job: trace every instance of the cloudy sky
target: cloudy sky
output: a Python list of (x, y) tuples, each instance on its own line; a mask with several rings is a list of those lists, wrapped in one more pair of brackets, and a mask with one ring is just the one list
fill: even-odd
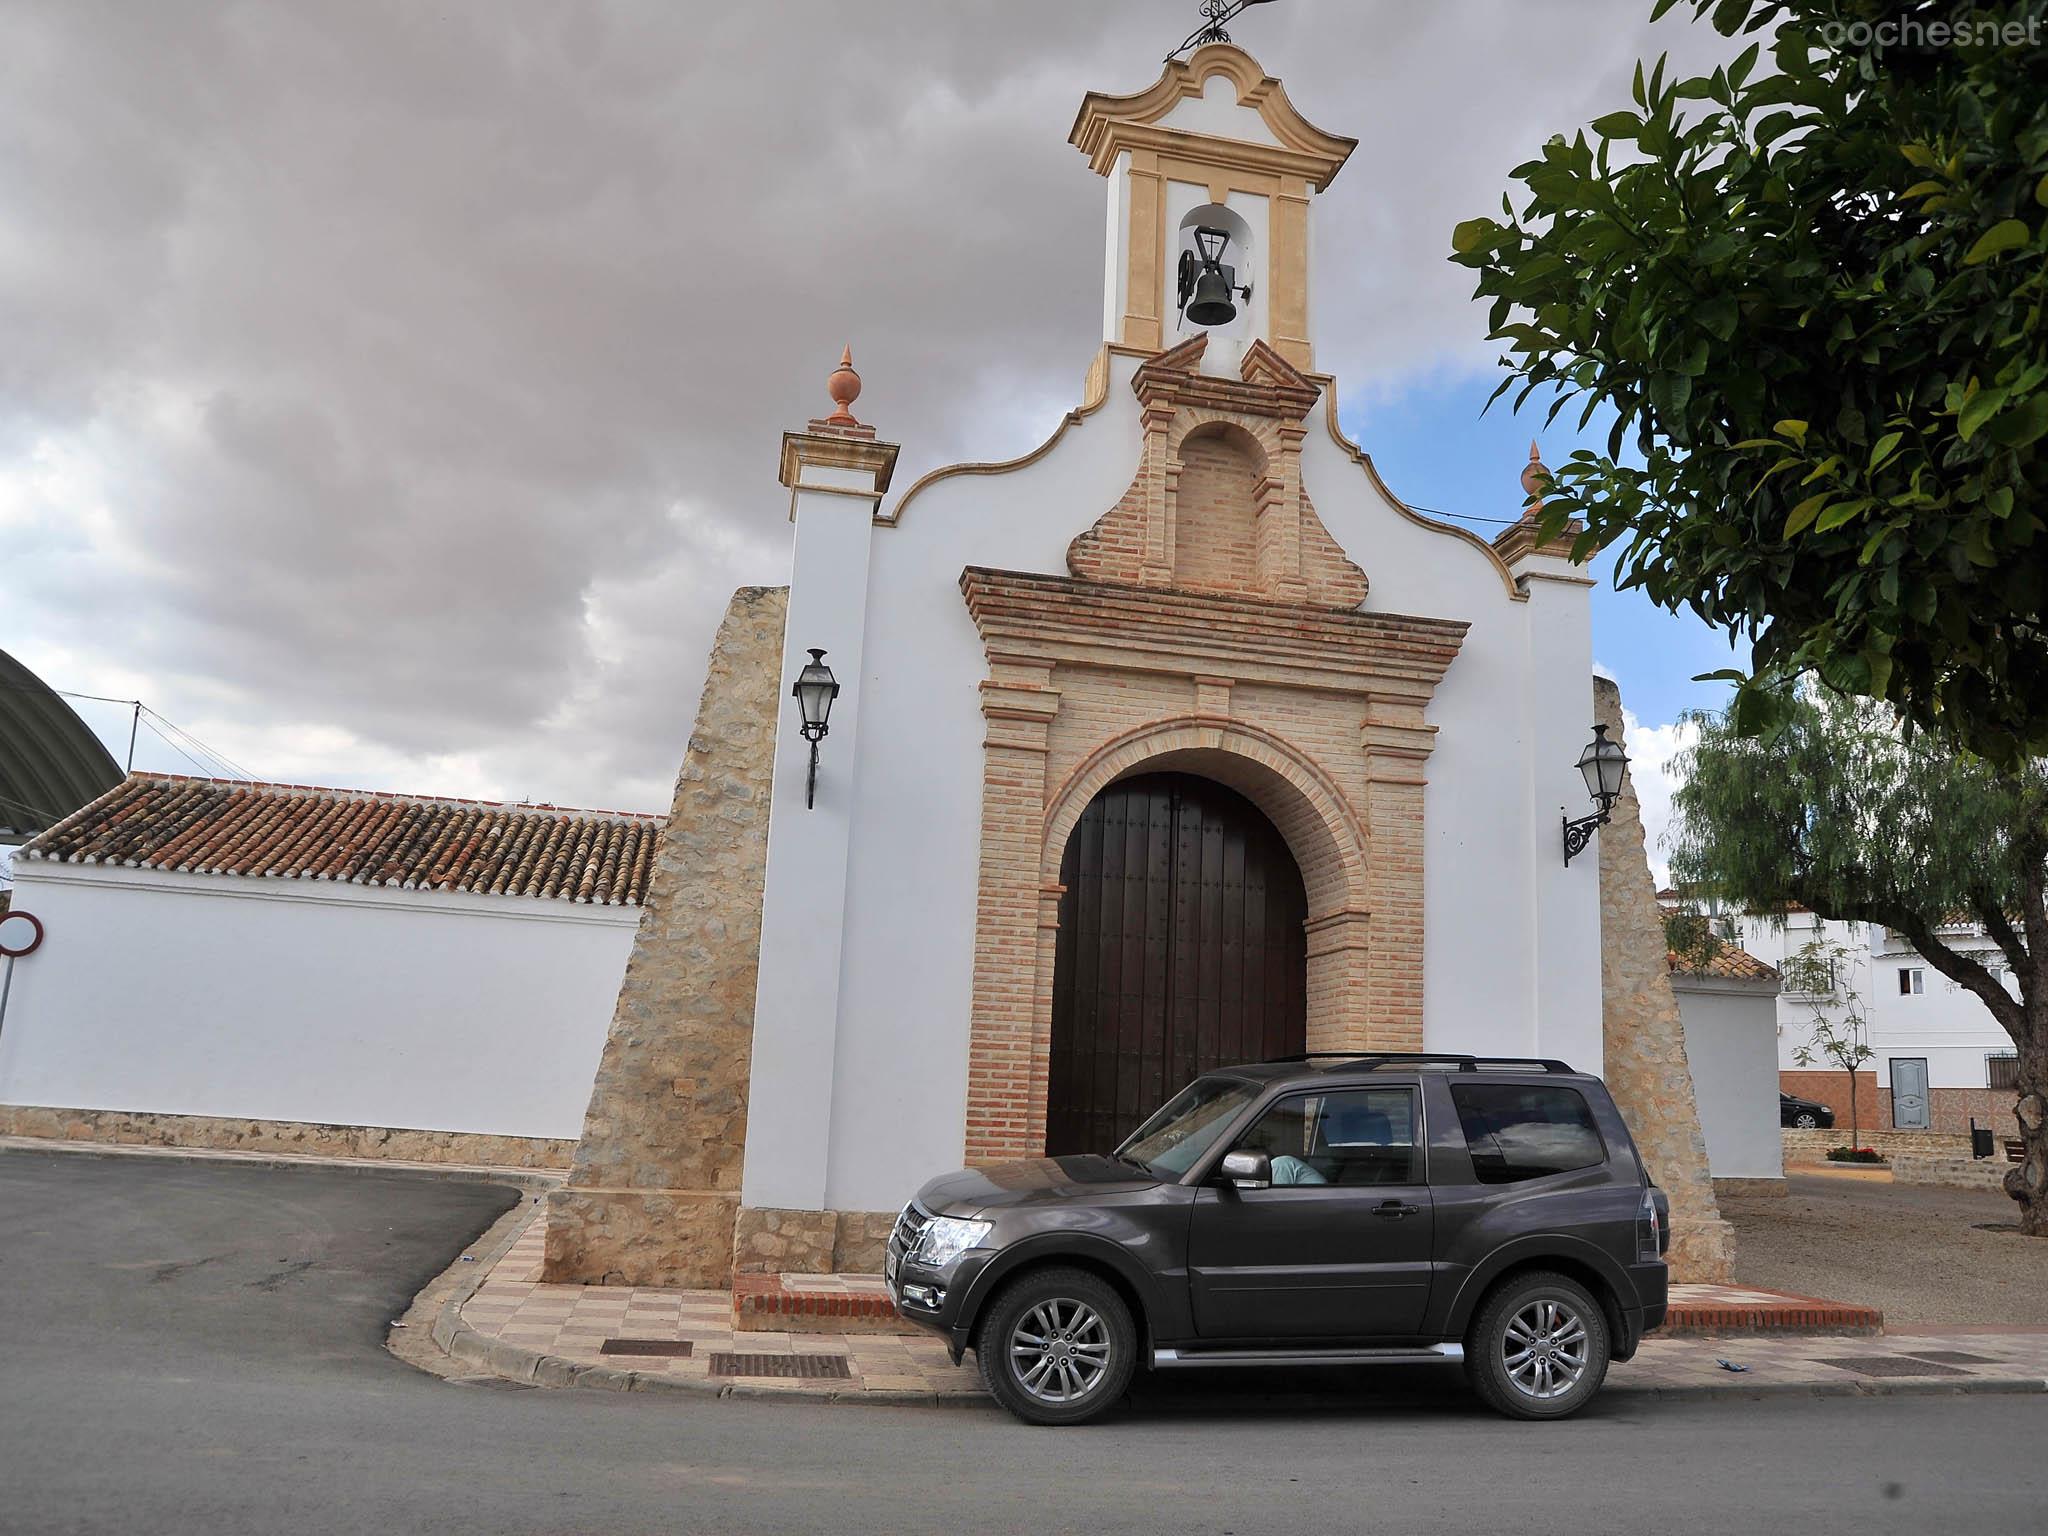
[[(1138, 90), (1196, 20), (1194, 2), (590, 4), (575, 0), (202, 4), (195, 0), (0, 0), (0, 643), (59, 688), (142, 700), (262, 778), (631, 808), (665, 807), (716, 618), (735, 584), (783, 580), (790, 526), (774, 473), (779, 432), (822, 410), (822, 380), (848, 341), (867, 382), (860, 413), (904, 446), (899, 483), (954, 458), (999, 459), (1037, 443), (1075, 399), (1099, 329), (1101, 186), (1064, 137), (1085, 89)], [(1317, 210), (1318, 361), (1343, 381), (1346, 424), (1406, 499), (1456, 514), (1513, 517), (1530, 423), (1477, 414), (1496, 377), (1468, 274), (1443, 259), (1454, 222), (1496, 208), (1507, 170), (1552, 134), (1624, 103), (1638, 56), (1718, 57), (1721, 40), (1677, 17), (1647, 28), (1648, 0), (1287, 0), (1246, 14), (1233, 29), (1313, 121), (1362, 143)], [(1596, 599), (1596, 650), (1641, 723), (1639, 754), (1670, 750), (1679, 709), (1712, 700), (1687, 677), (1726, 662), (1725, 643), (1610, 590)], [(85, 702), (80, 711), (125, 755), (128, 712)], [(145, 731), (137, 765), (193, 771), (193, 763)]]

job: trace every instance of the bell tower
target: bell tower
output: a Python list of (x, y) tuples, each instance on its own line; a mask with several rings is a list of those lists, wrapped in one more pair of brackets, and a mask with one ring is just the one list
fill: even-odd
[(1303, 373), (1313, 369), (1309, 327), (1309, 221), (1311, 196), (1328, 186), (1357, 143), (1316, 128), (1293, 107), (1281, 85), (1240, 48), (1224, 42), (1202, 45), (1186, 61), (1170, 60), (1154, 85), (1134, 95), (1088, 94), (1069, 136), (1109, 185), (1103, 340), (1115, 347), (1156, 354), (1206, 332), (1202, 372), (1233, 375), (1253, 342), (1261, 340)]

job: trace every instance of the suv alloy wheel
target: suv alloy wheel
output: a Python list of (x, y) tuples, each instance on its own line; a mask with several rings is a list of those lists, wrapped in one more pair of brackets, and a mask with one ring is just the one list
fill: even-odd
[(1611, 1346), (1608, 1322), (1601, 1305), (1577, 1282), (1559, 1273), (1535, 1272), (1514, 1277), (1497, 1288), (1480, 1307), (1466, 1339), (1466, 1370), (1475, 1394), (1505, 1416), (1523, 1419), (1564, 1418), (1576, 1412), (1597, 1392), (1607, 1371)]
[(993, 1396), (1019, 1418), (1040, 1425), (1079, 1424), (1097, 1417), (1124, 1396), (1135, 1369), (1136, 1331), (1129, 1309), (1113, 1287), (1087, 1271), (1062, 1267), (1029, 1271), (1008, 1285), (990, 1304), (977, 1335), (977, 1363)]

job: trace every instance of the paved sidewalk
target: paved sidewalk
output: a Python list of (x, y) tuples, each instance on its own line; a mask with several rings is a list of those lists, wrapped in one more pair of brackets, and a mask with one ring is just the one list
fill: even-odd
[[(965, 1403), (987, 1402), (972, 1361), (955, 1368), (936, 1338), (868, 1333), (734, 1331), (730, 1292), (540, 1284), (544, 1214), (536, 1213), (463, 1303), (452, 1304), (435, 1333), (444, 1346), (513, 1379), (636, 1390), (682, 1389), (744, 1396), (788, 1394), (843, 1401)], [(2038, 1330), (1927, 1330), (1878, 1336), (1763, 1333), (1700, 1337), (1650, 1337), (1633, 1361), (1612, 1367), (1607, 1390), (1661, 1395), (1876, 1394), (1915, 1391), (2048, 1392), (2048, 1329)], [(1732, 1288), (1675, 1287), (1674, 1304), (1705, 1305), (1738, 1295)], [(1741, 1291), (1751, 1304), (1779, 1299), (1775, 1293)]]

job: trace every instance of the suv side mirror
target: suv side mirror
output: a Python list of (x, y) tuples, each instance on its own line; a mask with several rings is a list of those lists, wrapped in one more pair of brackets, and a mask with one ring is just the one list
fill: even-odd
[(1272, 1175), (1270, 1156), (1265, 1151), (1237, 1150), (1226, 1154), (1221, 1163), (1220, 1172), (1223, 1179), (1241, 1189), (1262, 1189), (1270, 1187)]

